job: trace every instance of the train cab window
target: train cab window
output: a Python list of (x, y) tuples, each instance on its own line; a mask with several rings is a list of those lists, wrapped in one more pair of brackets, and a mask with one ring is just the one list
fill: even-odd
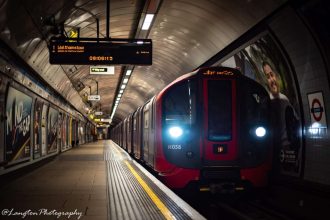
[(163, 116), (167, 125), (175, 124), (176, 125), (188, 125), (190, 126), (196, 123), (196, 98), (197, 88), (195, 80), (188, 80), (176, 86), (169, 90), (165, 97), (163, 108)]
[(232, 136), (232, 88), (231, 81), (223, 80), (209, 80), (208, 83), (208, 139), (211, 141), (227, 141), (231, 140)]

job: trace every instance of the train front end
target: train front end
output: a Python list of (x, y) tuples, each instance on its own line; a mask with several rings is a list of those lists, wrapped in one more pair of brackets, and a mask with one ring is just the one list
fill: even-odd
[(248, 184), (257, 187), (265, 186), (267, 182), (267, 174), (270, 168), (271, 135), (269, 129), (269, 95), (262, 86), (249, 78), (242, 76), (238, 70), (221, 67), (213, 67), (201, 69), (175, 82), (164, 91), (160, 100), (161, 106), (161, 127), (159, 147), (160, 151), (156, 160), (156, 167), (165, 183), (172, 188), (182, 188), (191, 183), (197, 183), (201, 189), (217, 192), (243, 190)]

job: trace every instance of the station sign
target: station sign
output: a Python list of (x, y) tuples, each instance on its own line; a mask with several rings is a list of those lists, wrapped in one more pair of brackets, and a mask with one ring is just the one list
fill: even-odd
[(68, 36), (69, 34), (69, 38), (75, 38), (75, 40), (74, 40), (75, 42), (78, 37), (79, 33), (78, 34), (78, 29), (76, 28), (74, 28), (70, 30)]
[(119, 64), (128, 65), (126, 64), (135, 65), (152, 65), (152, 43), (151, 39), (109, 39), (87, 38), (53, 38), (50, 40), (49, 53), (49, 60), (50, 64), (92, 65), (110, 65)]
[(114, 75), (115, 71), (115, 70), (114, 66), (91, 66), (90, 69), (90, 74), (93, 75)]
[(321, 128), (327, 128), (327, 122), (326, 115), (325, 106), (323, 98), (323, 94), (320, 90), (319, 92), (311, 93), (308, 94), (308, 101), (310, 110), (310, 114), (311, 124), (312, 125), (315, 123), (317, 123), (318, 127)]
[(100, 95), (90, 95), (89, 97), (88, 95), (88, 100), (91, 101), (100, 101)]
[(103, 112), (99, 111), (97, 112), (95, 112), (96, 117), (97, 116), (99, 116), (103, 115)]
[(102, 120), (101, 118), (101, 122), (105, 122), (110, 123), (113, 121), (109, 118), (107, 119), (103, 118)]

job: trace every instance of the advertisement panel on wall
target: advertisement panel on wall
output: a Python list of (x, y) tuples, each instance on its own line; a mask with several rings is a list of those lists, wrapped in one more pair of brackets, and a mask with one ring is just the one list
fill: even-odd
[(61, 146), (61, 150), (64, 151), (67, 147), (67, 115), (65, 114), (63, 114), (62, 124), (61, 131), (62, 129), (61, 134), (62, 137), (61, 138), (62, 141)]
[(32, 98), (29, 96), (12, 87), (9, 87), (7, 95), (6, 104), (6, 123), (5, 128), (6, 132), (5, 145), (5, 158), (7, 162), (17, 162), (29, 158), (31, 153), (30, 152), (31, 147), (30, 144), (30, 136), (31, 116)]
[(42, 156), (45, 156), (47, 153), (47, 121), (48, 105), (44, 103), (42, 109), (42, 113), (41, 130), (41, 141), (42, 139), (41, 152)]
[(34, 151), (34, 158), (39, 158), (41, 155), (41, 118), (43, 102), (39, 100), (36, 100), (35, 104), (34, 113), (34, 122), (33, 127), (34, 143), (34, 147), (33, 153)]
[(69, 122), (68, 133), (69, 131), (68, 138), (68, 143), (70, 147), (74, 147), (72, 145), (73, 131), (72, 127), (73, 125), (73, 121), (72, 117), (69, 118)]
[(52, 153), (57, 151), (57, 140), (56, 142), (57, 134), (58, 120), (59, 112), (55, 109), (51, 107), (49, 107), (48, 118), (48, 124), (47, 130), (48, 134), (47, 143), (47, 154)]
[(269, 34), (266, 33), (261, 37), (248, 45), (235, 54), (224, 61), (219, 62), (223, 66), (228, 66), (240, 69), (243, 74), (263, 85), (267, 90), (271, 99), (271, 115), (273, 123), (274, 150), (273, 165), (277, 173), (293, 176), (299, 176), (301, 171), (301, 152), (302, 148), (301, 131), (301, 115), (299, 109), (299, 100), (292, 73), (281, 50)]
[(63, 113), (61, 112), (59, 112), (58, 118), (57, 135), (56, 140), (58, 148), (61, 149), (62, 147), (62, 134), (63, 118)]

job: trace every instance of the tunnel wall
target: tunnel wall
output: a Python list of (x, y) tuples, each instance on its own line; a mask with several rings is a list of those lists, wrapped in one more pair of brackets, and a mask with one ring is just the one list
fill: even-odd
[[(304, 144), (302, 154), (303, 162), (302, 179), (309, 181), (330, 185), (330, 167), (329, 163), (330, 153), (330, 139), (328, 129), (328, 125), (330, 105), (329, 77), (327, 67), (329, 60), (324, 50), (330, 42), (321, 41), (316, 31), (312, 27), (314, 19), (312, 20), (306, 16), (313, 12), (316, 17), (322, 16), (322, 11), (317, 12), (313, 11), (312, 7), (319, 8), (312, 5), (305, 6), (295, 10), (290, 7), (286, 8), (277, 14), (273, 20), (269, 24), (269, 28), (273, 34), (285, 49), (291, 63), (297, 82), (301, 98), (304, 124), (302, 132)], [(313, 99), (321, 100), (322, 113), (312, 113), (314, 107), (319, 106), (311, 101)], [(321, 118), (319, 122), (320, 126), (315, 125), (316, 119)], [(323, 4), (321, 0), (314, 4)]]

